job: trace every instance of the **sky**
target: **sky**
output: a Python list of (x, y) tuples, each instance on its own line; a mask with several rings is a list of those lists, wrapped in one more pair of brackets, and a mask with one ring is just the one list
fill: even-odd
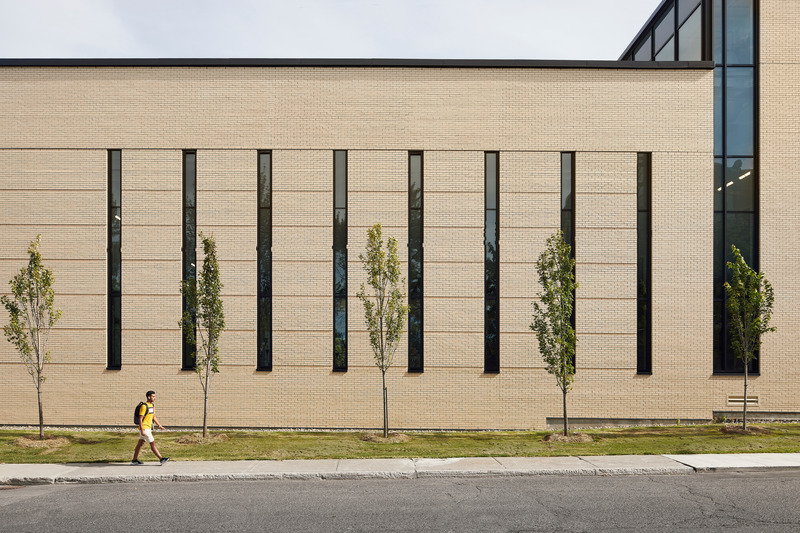
[(0, 0), (0, 58), (378, 58), (433, 59), (553, 59), (616, 60), (659, 4), (661, 0), (159, 0)]

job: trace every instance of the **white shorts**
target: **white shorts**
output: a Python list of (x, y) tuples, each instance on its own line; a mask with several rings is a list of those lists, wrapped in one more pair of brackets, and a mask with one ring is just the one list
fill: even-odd
[(149, 443), (153, 443), (154, 442), (154, 438), (152, 434), (152, 429), (147, 428), (147, 429), (142, 430), (145, 432), (141, 433), (140, 432), (139, 440), (145, 441)]

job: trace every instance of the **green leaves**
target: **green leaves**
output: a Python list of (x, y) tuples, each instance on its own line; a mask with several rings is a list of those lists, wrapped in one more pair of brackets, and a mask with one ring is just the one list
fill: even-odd
[(196, 360), (195, 370), (199, 375), (205, 391), (207, 392), (208, 374), (219, 372), (219, 339), (225, 327), (224, 308), (221, 296), (223, 285), (220, 278), (219, 266), (216, 255), (216, 245), (213, 235), (207, 237), (200, 231), (204, 252), (204, 259), (198, 280), (192, 278), (182, 281), (181, 292), (187, 302), (189, 309), (184, 312), (179, 323), (188, 342), (198, 347), (195, 354)]
[(533, 321), (529, 327), (537, 334), (540, 354), (547, 366), (547, 371), (556, 377), (559, 386), (564, 393), (570, 390), (574, 375), (574, 361), (577, 338), (571, 322), (574, 306), (574, 293), (578, 285), (574, 279), (575, 260), (570, 257), (570, 246), (563, 240), (563, 235), (560, 231), (547, 239), (545, 249), (539, 257), (536, 267), (542, 289), (539, 295), (541, 301), (534, 303)]
[(28, 247), (29, 262), (27, 266), (21, 268), (20, 272), (10, 280), (11, 296), (2, 296), (1, 301), (10, 315), (10, 323), (2, 328), (7, 340), (15, 345), (21, 358), (38, 389), (46, 379), (43, 373), (44, 364), (50, 361), (50, 354), (46, 348), (50, 331), (62, 315), (62, 311), (55, 308), (54, 302), (55, 294), (53, 289), (54, 277), (52, 271), (44, 266), (39, 248), (41, 241), (41, 234)]
[(757, 272), (748, 266), (738, 249), (733, 245), (734, 262), (727, 262), (727, 266), (731, 273), (730, 282), (723, 283), (728, 297), (727, 304), (729, 316), (731, 339), (731, 344), (735, 354), (746, 366), (754, 357), (760, 347), (762, 335), (768, 332), (775, 331), (775, 327), (769, 327), (774, 301), (774, 294), (772, 286), (762, 273)]
[(394, 353), (404, 330), (407, 313), (405, 279), (401, 277), (400, 262), (398, 256), (396, 239), (390, 237), (384, 247), (381, 224), (376, 224), (366, 232), (368, 237), (366, 254), (360, 254), (359, 258), (367, 275), (367, 284), (372, 290), (367, 294), (366, 285), (362, 284), (357, 296), (364, 305), (366, 326), (369, 332), (371, 345), (377, 366), (384, 372), (392, 365)]

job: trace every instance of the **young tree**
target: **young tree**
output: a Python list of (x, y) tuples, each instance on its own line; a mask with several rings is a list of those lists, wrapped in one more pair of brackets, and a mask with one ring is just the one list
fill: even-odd
[(754, 359), (760, 347), (762, 335), (777, 328), (769, 326), (774, 300), (773, 288), (762, 273), (756, 272), (748, 266), (736, 246), (732, 245), (734, 261), (725, 263), (731, 272), (730, 283), (724, 283), (727, 296), (727, 304), (732, 347), (738, 359), (742, 360), (744, 367), (744, 385), (742, 429), (746, 430), (748, 374), (749, 363)]
[(534, 320), (530, 327), (535, 332), (538, 339), (540, 353), (547, 366), (547, 372), (555, 376), (563, 397), (563, 435), (568, 436), (567, 394), (571, 388), (575, 372), (574, 361), (577, 338), (571, 320), (574, 306), (575, 290), (578, 286), (574, 278), (574, 259), (570, 257), (571, 253), (570, 246), (564, 240), (563, 235), (560, 231), (547, 239), (546, 248), (540, 255), (536, 265), (542, 290), (539, 295), (541, 303), (534, 301)]
[(222, 285), (216, 253), (216, 246), (213, 235), (207, 238), (201, 231), (204, 253), (204, 260), (198, 281), (191, 277), (181, 283), (181, 293), (186, 299), (188, 306), (179, 323), (183, 330), (186, 340), (200, 349), (195, 348), (195, 371), (199, 376), (204, 394), (203, 419), (203, 438), (207, 437), (208, 432), (207, 417), (209, 393), (212, 375), (219, 372), (219, 339), (225, 327), (223, 304), (221, 297)]
[(384, 418), (383, 436), (388, 438), (388, 414), (387, 391), (385, 375), (387, 370), (392, 365), (394, 353), (404, 329), (408, 308), (405, 302), (406, 296), (405, 279), (401, 278), (396, 239), (389, 236), (385, 250), (382, 235), (382, 228), (380, 224), (376, 224), (367, 231), (368, 238), (366, 256), (360, 253), (359, 258), (368, 276), (368, 285), (372, 288), (371, 295), (367, 295), (364, 283), (356, 296), (362, 301), (365, 311), (365, 319), (376, 364), (382, 373)]
[(39, 438), (44, 439), (43, 427), (42, 386), (46, 379), (44, 375), (44, 366), (52, 357), (46, 347), (51, 329), (62, 315), (62, 311), (55, 309), (53, 284), (54, 280), (52, 271), (42, 264), (42, 257), (39, 251), (41, 235), (37, 235), (36, 240), (32, 241), (28, 249), (29, 263), (9, 283), (11, 287), (11, 297), (3, 295), (0, 299), (10, 314), (10, 324), (3, 327), (4, 334), (11, 343), (15, 345), (28, 372), (33, 379), (37, 393), (39, 420)]

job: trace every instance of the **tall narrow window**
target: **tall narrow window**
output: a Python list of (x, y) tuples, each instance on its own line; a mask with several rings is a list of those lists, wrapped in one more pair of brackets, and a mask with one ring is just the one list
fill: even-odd
[[(196, 276), (196, 151), (184, 151), (183, 156), (183, 211), (182, 232), (183, 236), (182, 247), (182, 279), (187, 280)], [(182, 370), (192, 370), (195, 366), (195, 345), (187, 341), (186, 337), (182, 333)], [(187, 300), (183, 298), (183, 311), (189, 310), (194, 315), (194, 310), (189, 308)]]
[(333, 177), (334, 185), (333, 242), (333, 371), (347, 371), (348, 366), (347, 349), (347, 234), (348, 230), (347, 215), (347, 151), (337, 150), (334, 154), (334, 168)]
[(649, 375), (652, 371), (651, 320), (652, 315), (651, 308), (651, 153), (638, 153), (637, 158), (637, 373)]
[(423, 209), (424, 202), (423, 195), (423, 156), (421, 152), (410, 152), (409, 157), (409, 218), (408, 227), (409, 235), (408, 240), (409, 268), (409, 304), (408, 327), (409, 334), (408, 349), (408, 372), (423, 372), (424, 367), (423, 348), (423, 248), (424, 228)]
[[(732, 350), (729, 329), (729, 321), (723, 284), (730, 275), (725, 263), (732, 260), (731, 245), (736, 245), (749, 265), (757, 271), (759, 262), (758, 233), (758, 190), (759, 184), (758, 161), (758, 129), (756, 119), (758, 104), (758, 43), (756, 26), (758, 3), (754, 0), (713, 0), (713, 11), (715, 76), (715, 131), (714, 274), (714, 373), (742, 373), (745, 369)], [(748, 371), (756, 373), (760, 370), (757, 356), (750, 364)]]
[(484, 232), (485, 262), (485, 275), (484, 336), (485, 340), (484, 349), (484, 372), (489, 373), (496, 373), (500, 371), (499, 352), (500, 328), (499, 317), (499, 154), (495, 152), (485, 152), (485, 228)]
[(271, 198), (272, 194), (272, 177), (271, 173), (272, 153), (268, 151), (258, 152), (258, 205), (257, 240), (258, 301), (257, 306), (258, 325), (257, 370), (272, 371), (272, 258), (271, 254), (272, 234)]
[(107, 259), (108, 270), (107, 333), (108, 344), (107, 349), (107, 369), (121, 369), (121, 217), (121, 150), (108, 150), (108, 236)]
[[(575, 154), (572, 152), (563, 152), (561, 155), (561, 229), (564, 240), (570, 247), (570, 257), (575, 259)], [(575, 309), (573, 306), (573, 311), (571, 317), (571, 324), (574, 330), (576, 323), (575, 316)], [(573, 302), (575, 302), (575, 296), (573, 292)], [(572, 274), (575, 275), (574, 269)], [(574, 359), (572, 364), (575, 365)]]

